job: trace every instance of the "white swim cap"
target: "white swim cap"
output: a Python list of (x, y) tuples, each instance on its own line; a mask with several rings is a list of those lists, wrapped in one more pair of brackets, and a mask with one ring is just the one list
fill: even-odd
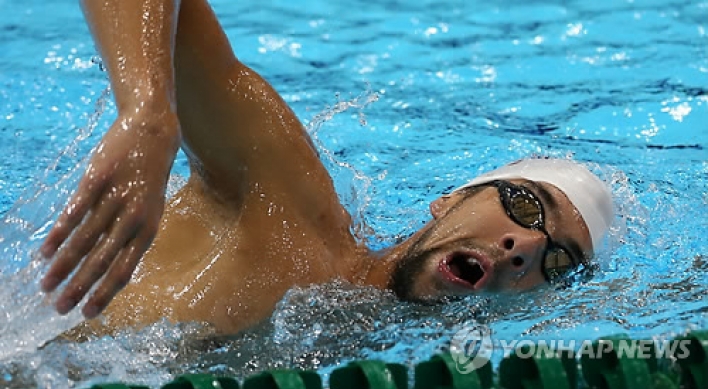
[(489, 182), (494, 180), (525, 179), (552, 184), (562, 191), (576, 208), (589, 229), (593, 248), (597, 249), (600, 245), (605, 234), (611, 225), (614, 213), (611, 193), (605, 184), (594, 174), (581, 164), (570, 160), (562, 159), (522, 159), (479, 176), (457, 190)]

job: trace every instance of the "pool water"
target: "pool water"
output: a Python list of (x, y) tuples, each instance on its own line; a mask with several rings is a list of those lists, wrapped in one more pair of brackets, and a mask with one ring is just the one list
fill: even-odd
[[(352, 358), (378, 358), (412, 365), (447, 347), (454, 332), (475, 324), (490, 326), (494, 339), (590, 339), (621, 332), (636, 338), (669, 339), (690, 329), (708, 327), (708, 39), (708, 2), (704, 0), (622, 1), (510, 1), (332, 2), (328, 1), (237, 3), (225, 0), (212, 1), (240, 59), (259, 71), (281, 92), (317, 140), (343, 200), (362, 226), (372, 231), (370, 246), (382, 248), (411, 233), (427, 220), (427, 204), (439, 195), (482, 172), (528, 155), (570, 156), (589, 163), (612, 187), (618, 199), (618, 218), (606, 248), (598, 254), (599, 267), (592, 278), (560, 291), (547, 290), (516, 296), (477, 297), (439, 307), (401, 303), (385, 292), (336, 283), (290, 290), (269, 320), (251, 331), (229, 337), (211, 337), (208, 329), (193, 323), (158, 323), (147, 328), (79, 343), (48, 341), (80, 321), (79, 315), (56, 316), (36, 285), (44, 267), (31, 257), (79, 177), (81, 162), (115, 116), (115, 108), (106, 96), (107, 81), (75, 0), (0, 2), (0, 314), (0, 382), (3, 387), (82, 387), (94, 382), (115, 381), (160, 385), (178, 373), (198, 371), (242, 375), (274, 367), (317, 368), (324, 374)], [(189, 172), (182, 155), (175, 164), (172, 191)]]

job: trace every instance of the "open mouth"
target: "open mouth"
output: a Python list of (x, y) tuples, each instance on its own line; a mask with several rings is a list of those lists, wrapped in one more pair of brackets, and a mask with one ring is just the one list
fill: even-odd
[(446, 278), (454, 283), (470, 289), (480, 289), (486, 281), (486, 277), (488, 273), (485, 269), (486, 266), (482, 260), (468, 253), (459, 252), (455, 252), (445, 258), (440, 264), (441, 271)]

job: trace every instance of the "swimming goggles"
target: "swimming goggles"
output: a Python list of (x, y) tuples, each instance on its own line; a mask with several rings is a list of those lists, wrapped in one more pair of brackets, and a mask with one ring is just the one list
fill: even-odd
[(567, 250), (553, 241), (545, 228), (545, 215), (543, 205), (534, 193), (522, 186), (516, 185), (504, 180), (496, 180), (473, 186), (475, 187), (492, 186), (497, 188), (503, 208), (509, 217), (516, 223), (525, 228), (541, 231), (546, 236), (547, 244), (543, 257), (542, 268), (543, 275), (547, 282), (554, 285), (560, 284), (567, 280), (569, 276), (573, 274), (582, 262), (578, 263)]

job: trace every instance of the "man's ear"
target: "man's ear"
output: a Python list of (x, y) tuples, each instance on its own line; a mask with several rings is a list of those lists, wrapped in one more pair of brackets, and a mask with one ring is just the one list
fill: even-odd
[(460, 197), (458, 194), (452, 193), (453, 194), (444, 195), (430, 203), (430, 212), (434, 219), (437, 219), (447, 213), (452, 206), (456, 204)]

